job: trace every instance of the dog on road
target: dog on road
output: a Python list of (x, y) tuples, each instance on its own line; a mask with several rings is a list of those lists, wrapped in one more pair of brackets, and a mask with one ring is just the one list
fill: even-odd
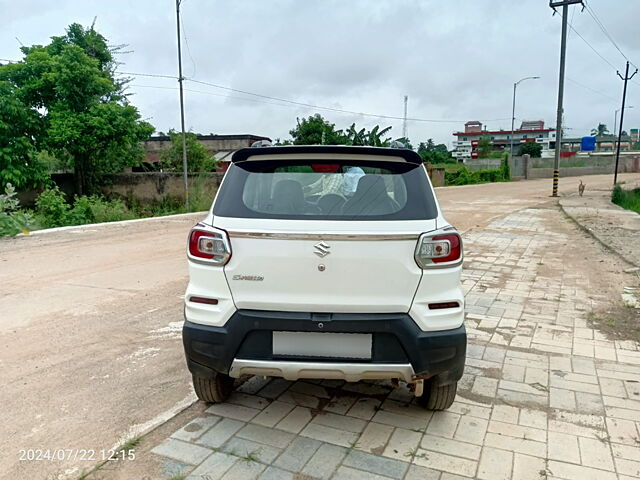
[(578, 186), (578, 192), (580, 196), (583, 196), (584, 191), (586, 186), (587, 185), (583, 183), (581, 179), (580, 182), (580, 184)]

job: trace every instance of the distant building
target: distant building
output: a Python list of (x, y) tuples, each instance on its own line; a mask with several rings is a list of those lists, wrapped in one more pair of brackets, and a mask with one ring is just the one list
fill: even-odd
[[(198, 141), (204, 145), (210, 153), (214, 155), (218, 164), (218, 170), (224, 172), (228, 167), (233, 152), (242, 148), (250, 147), (254, 142), (262, 140), (272, 140), (267, 137), (248, 134), (226, 135), (197, 135)], [(160, 161), (160, 152), (171, 145), (170, 137), (165, 135), (151, 136), (147, 141), (143, 142), (143, 147), (145, 150), (145, 163), (153, 165)]]
[[(595, 148), (595, 152), (612, 152), (616, 150), (618, 141), (617, 140), (617, 135), (605, 134), (607, 135), (600, 135), (596, 136)], [(561, 153), (577, 152), (581, 150), (582, 137), (578, 138), (562, 138), (561, 142), (562, 146)], [(632, 136), (622, 136), (620, 143), (620, 151), (627, 151), (631, 150), (632, 144)]]
[[(488, 131), (480, 121), (470, 121), (465, 124), (465, 132), (453, 132), (456, 139), (453, 143), (453, 155), (458, 161), (465, 162), (478, 157), (477, 149), (480, 138), (485, 137), (489, 139), (494, 151), (509, 151), (511, 142), (511, 130)], [(513, 131), (514, 155), (518, 153), (519, 146), (527, 142), (533, 142), (542, 144), (542, 157), (551, 157), (555, 148), (555, 128), (545, 128), (543, 120), (537, 121), (523, 121), (518, 129)]]

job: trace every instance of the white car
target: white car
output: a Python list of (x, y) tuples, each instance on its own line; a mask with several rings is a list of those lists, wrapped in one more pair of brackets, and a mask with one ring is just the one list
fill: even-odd
[(341, 379), (351, 382), (367, 379), (403, 379), (427, 409), (447, 409), (455, 398), (457, 382), (463, 374), (467, 338), (463, 323), (464, 298), (460, 282), (463, 254), (462, 241), (458, 232), (443, 217), (424, 166), (417, 154), (409, 149), (341, 146), (264, 146), (236, 151), (207, 217), (190, 231), (187, 250), (190, 278), (185, 297), (184, 349), (197, 397), (207, 402), (223, 402), (232, 391), (234, 379), (246, 374), (281, 377), (291, 380), (306, 378)]

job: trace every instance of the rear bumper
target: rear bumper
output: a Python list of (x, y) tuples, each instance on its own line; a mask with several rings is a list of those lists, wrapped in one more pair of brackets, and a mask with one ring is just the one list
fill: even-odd
[[(183, 341), (188, 367), (193, 374), (207, 378), (218, 372), (239, 376), (245, 373), (291, 378), (342, 378), (351, 381), (367, 378), (404, 378), (415, 375), (425, 378), (438, 376), (438, 382), (444, 384), (456, 381), (462, 376), (466, 351), (466, 334), (464, 326), (450, 330), (423, 332), (408, 314), (343, 314), (258, 311), (254, 310), (237, 310), (223, 327), (214, 327), (185, 321), (183, 329)], [(370, 360), (342, 358), (302, 357), (274, 355), (272, 347), (272, 331), (356, 333), (372, 333), (372, 355)]]

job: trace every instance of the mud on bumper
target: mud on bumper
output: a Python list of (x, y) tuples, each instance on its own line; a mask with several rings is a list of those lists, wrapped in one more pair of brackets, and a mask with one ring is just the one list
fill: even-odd
[[(414, 374), (424, 378), (437, 377), (438, 383), (444, 384), (458, 381), (463, 373), (466, 350), (466, 334), (464, 326), (450, 330), (430, 332), (422, 332), (408, 314), (368, 314), (279, 312), (251, 310), (237, 310), (223, 327), (214, 327), (185, 321), (183, 329), (183, 341), (188, 367), (192, 374), (202, 377), (211, 377), (216, 372), (229, 374), (236, 359), (239, 364), (272, 364), (272, 362), (298, 364), (321, 363), (326, 366), (335, 366), (338, 371), (344, 366), (357, 377), (359, 371), (365, 374), (362, 378), (375, 377), (377, 366), (393, 373), (395, 365), (400, 372), (402, 366), (410, 366)], [(273, 355), (272, 336), (273, 331), (352, 333), (372, 333), (372, 359), (360, 359)], [(239, 372), (236, 364), (233, 374)]]

